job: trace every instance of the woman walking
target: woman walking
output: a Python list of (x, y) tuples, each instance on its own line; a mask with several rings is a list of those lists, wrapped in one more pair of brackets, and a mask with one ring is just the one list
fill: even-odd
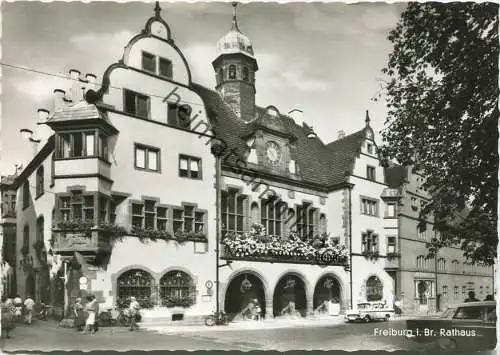
[(89, 297), (86, 297), (87, 302), (85, 306), (85, 310), (87, 314), (87, 318), (85, 323), (85, 327), (83, 333), (87, 333), (90, 332), (91, 334), (95, 334), (95, 327), (94, 329), (95, 321), (95, 306), (93, 302), (93, 300), (91, 296), (87, 296)]
[(74, 308), (75, 326), (78, 331), (82, 331), (84, 326), (85, 326), (86, 321), (85, 323), (84, 307), (83, 307), (81, 298), (77, 298), (75, 302)]

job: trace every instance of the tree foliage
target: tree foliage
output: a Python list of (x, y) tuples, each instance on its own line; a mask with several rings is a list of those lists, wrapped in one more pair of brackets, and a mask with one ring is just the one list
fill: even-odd
[(396, 160), (401, 164), (410, 164), (426, 178), (422, 187), (432, 194), (432, 199), (421, 211), (421, 219), (434, 218), (434, 229), (439, 232), (439, 239), (434, 241), (431, 250), (446, 245), (452, 240), (460, 239), (464, 255), (472, 261), (492, 264), (496, 255), (497, 238), (498, 104), (498, 5), (493, 3), (409, 3), (395, 29), (390, 32), (388, 39), (394, 44), (387, 66), (383, 71), (389, 78), (385, 92), (388, 109), (388, 117), (382, 134), (384, 141), (382, 152), (387, 158)]

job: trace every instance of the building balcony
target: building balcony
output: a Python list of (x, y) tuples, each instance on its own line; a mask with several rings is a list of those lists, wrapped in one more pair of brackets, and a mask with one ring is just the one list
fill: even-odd
[(223, 247), (221, 259), (276, 263), (312, 264), (348, 266), (348, 251), (345, 246), (333, 243), (319, 236), (315, 239), (303, 241), (293, 234), (287, 237), (262, 235), (257, 232), (250, 233), (229, 235), (222, 241)]
[(381, 195), (381, 198), (384, 199), (397, 199), (402, 197), (402, 194), (399, 188), (387, 188), (385, 189), (384, 189)]
[(386, 255), (385, 268), (386, 269), (396, 269), (400, 267), (400, 254), (398, 253), (389, 253)]

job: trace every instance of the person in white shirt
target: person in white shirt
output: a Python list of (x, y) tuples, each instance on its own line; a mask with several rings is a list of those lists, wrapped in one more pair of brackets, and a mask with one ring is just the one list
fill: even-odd
[(14, 318), (16, 322), (20, 322), (21, 320), (22, 313), (23, 309), (23, 302), (20, 296), (18, 295), (17, 294), (13, 301), (14, 305), (15, 312), (14, 314), (15, 318)]
[(140, 309), (140, 306), (135, 297), (131, 296), (131, 301), (129, 307), (130, 327), (129, 331), (133, 331), (134, 329), (138, 329), (138, 327), (136, 323), (137, 319), (137, 316)]
[(27, 324), (31, 324), (32, 320), (33, 311), (34, 309), (35, 303), (31, 297), (29, 296), (28, 295), (24, 302), (25, 312), (25, 323)]

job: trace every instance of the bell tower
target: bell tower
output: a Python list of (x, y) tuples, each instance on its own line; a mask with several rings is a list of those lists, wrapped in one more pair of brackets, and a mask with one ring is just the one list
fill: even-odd
[(253, 119), (255, 114), (255, 74), (258, 69), (257, 62), (254, 56), (252, 44), (248, 37), (241, 32), (238, 26), (236, 12), (237, 3), (233, 3), (233, 16), (231, 29), (217, 42), (217, 57), (212, 63), (216, 76), (216, 90), (221, 94), (223, 101), (231, 107), (238, 117), (245, 121), (249, 121)]

